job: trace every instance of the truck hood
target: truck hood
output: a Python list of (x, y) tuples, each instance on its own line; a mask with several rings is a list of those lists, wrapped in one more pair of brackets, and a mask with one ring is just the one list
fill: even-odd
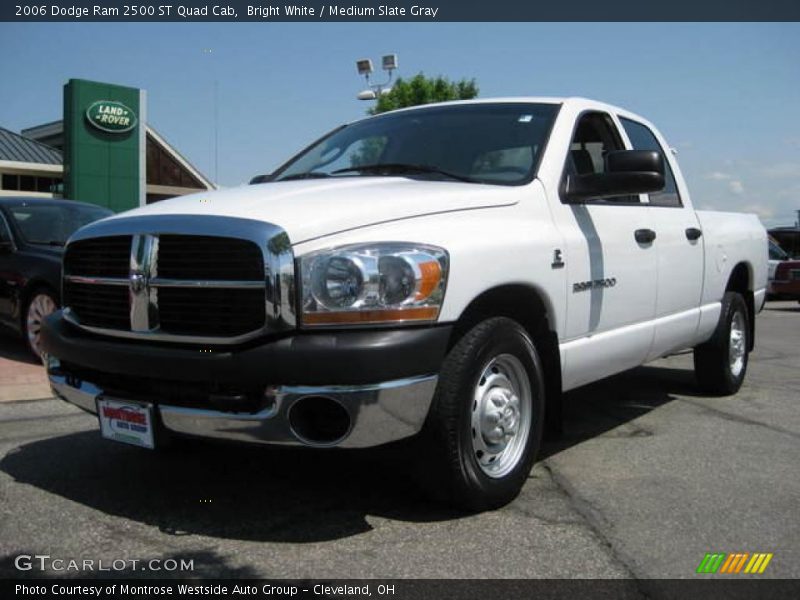
[(287, 232), (292, 243), (298, 243), (348, 230), (379, 223), (437, 213), (508, 205), (518, 202), (524, 188), (520, 187), (423, 180), (400, 177), (344, 177), (332, 179), (275, 182), (183, 196), (159, 202), (112, 217), (105, 221), (137, 216), (178, 215), (212, 215), (261, 220), (280, 226)]

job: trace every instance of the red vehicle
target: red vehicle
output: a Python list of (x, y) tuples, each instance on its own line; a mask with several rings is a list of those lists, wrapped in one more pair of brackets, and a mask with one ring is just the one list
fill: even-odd
[(782, 250), (772, 238), (769, 242), (769, 275), (767, 292), (769, 299), (778, 300), (800, 300), (800, 260), (790, 259), (787, 253)]

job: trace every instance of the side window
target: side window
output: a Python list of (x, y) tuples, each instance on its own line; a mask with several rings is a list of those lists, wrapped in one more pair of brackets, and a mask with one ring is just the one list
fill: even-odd
[(662, 191), (649, 194), (650, 204), (658, 206), (678, 207), (682, 206), (673, 173), (669, 164), (666, 154), (654, 135), (649, 128), (642, 124), (622, 117), (621, 122), (635, 150), (654, 150), (660, 152), (664, 158), (665, 174), (665, 186)]
[[(580, 117), (570, 146), (566, 171), (567, 175), (601, 174), (605, 172), (606, 164), (605, 157), (608, 152), (620, 150), (624, 150), (624, 146), (617, 130), (609, 115), (602, 113), (588, 113)], [(640, 199), (636, 196), (621, 196), (592, 202), (612, 203), (617, 202), (632, 203), (638, 203)]]

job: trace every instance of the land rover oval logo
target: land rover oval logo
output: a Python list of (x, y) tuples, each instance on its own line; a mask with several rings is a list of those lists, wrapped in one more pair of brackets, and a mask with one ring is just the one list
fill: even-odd
[(86, 115), (87, 120), (95, 127), (101, 130), (112, 133), (123, 133), (132, 130), (136, 125), (137, 120), (133, 110), (129, 108), (121, 102), (104, 100), (100, 100), (93, 103), (87, 108)]

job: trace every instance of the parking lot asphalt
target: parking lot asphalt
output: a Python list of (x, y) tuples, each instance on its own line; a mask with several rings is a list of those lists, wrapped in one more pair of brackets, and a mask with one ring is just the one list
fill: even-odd
[[(308, 451), (191, 443), (175, 453), (162, 454), (102, 441), (93, 417), (55, 399), (0, 404), (0, 577), (42, 575), (15, 570), (12, 559), (21, 554), (47, 554), (54, 558), (101, 560), (175, 558), (195, 561), (192, 576), (298, 578), (422, 577), (427, 578), (692, 578), (706, 552), (770, 552), (775, 555), (762, 577), (800, 578), (800, 304), (771, 302), (757, 320), (757, 349), (752, 355), (746, 383), (738, 395), (724, 398), (702, 396), (694, 386), (690, 354), (672, 357), (569, 393), (565, 399), (565, 436), (547, 444), (518, 500), (500, 510), (470, 516), (431, 504), (413, 483), (403, 448), (365, 451)], [(135, 569), (118, 574), (147, 578), (169, 574)]]

